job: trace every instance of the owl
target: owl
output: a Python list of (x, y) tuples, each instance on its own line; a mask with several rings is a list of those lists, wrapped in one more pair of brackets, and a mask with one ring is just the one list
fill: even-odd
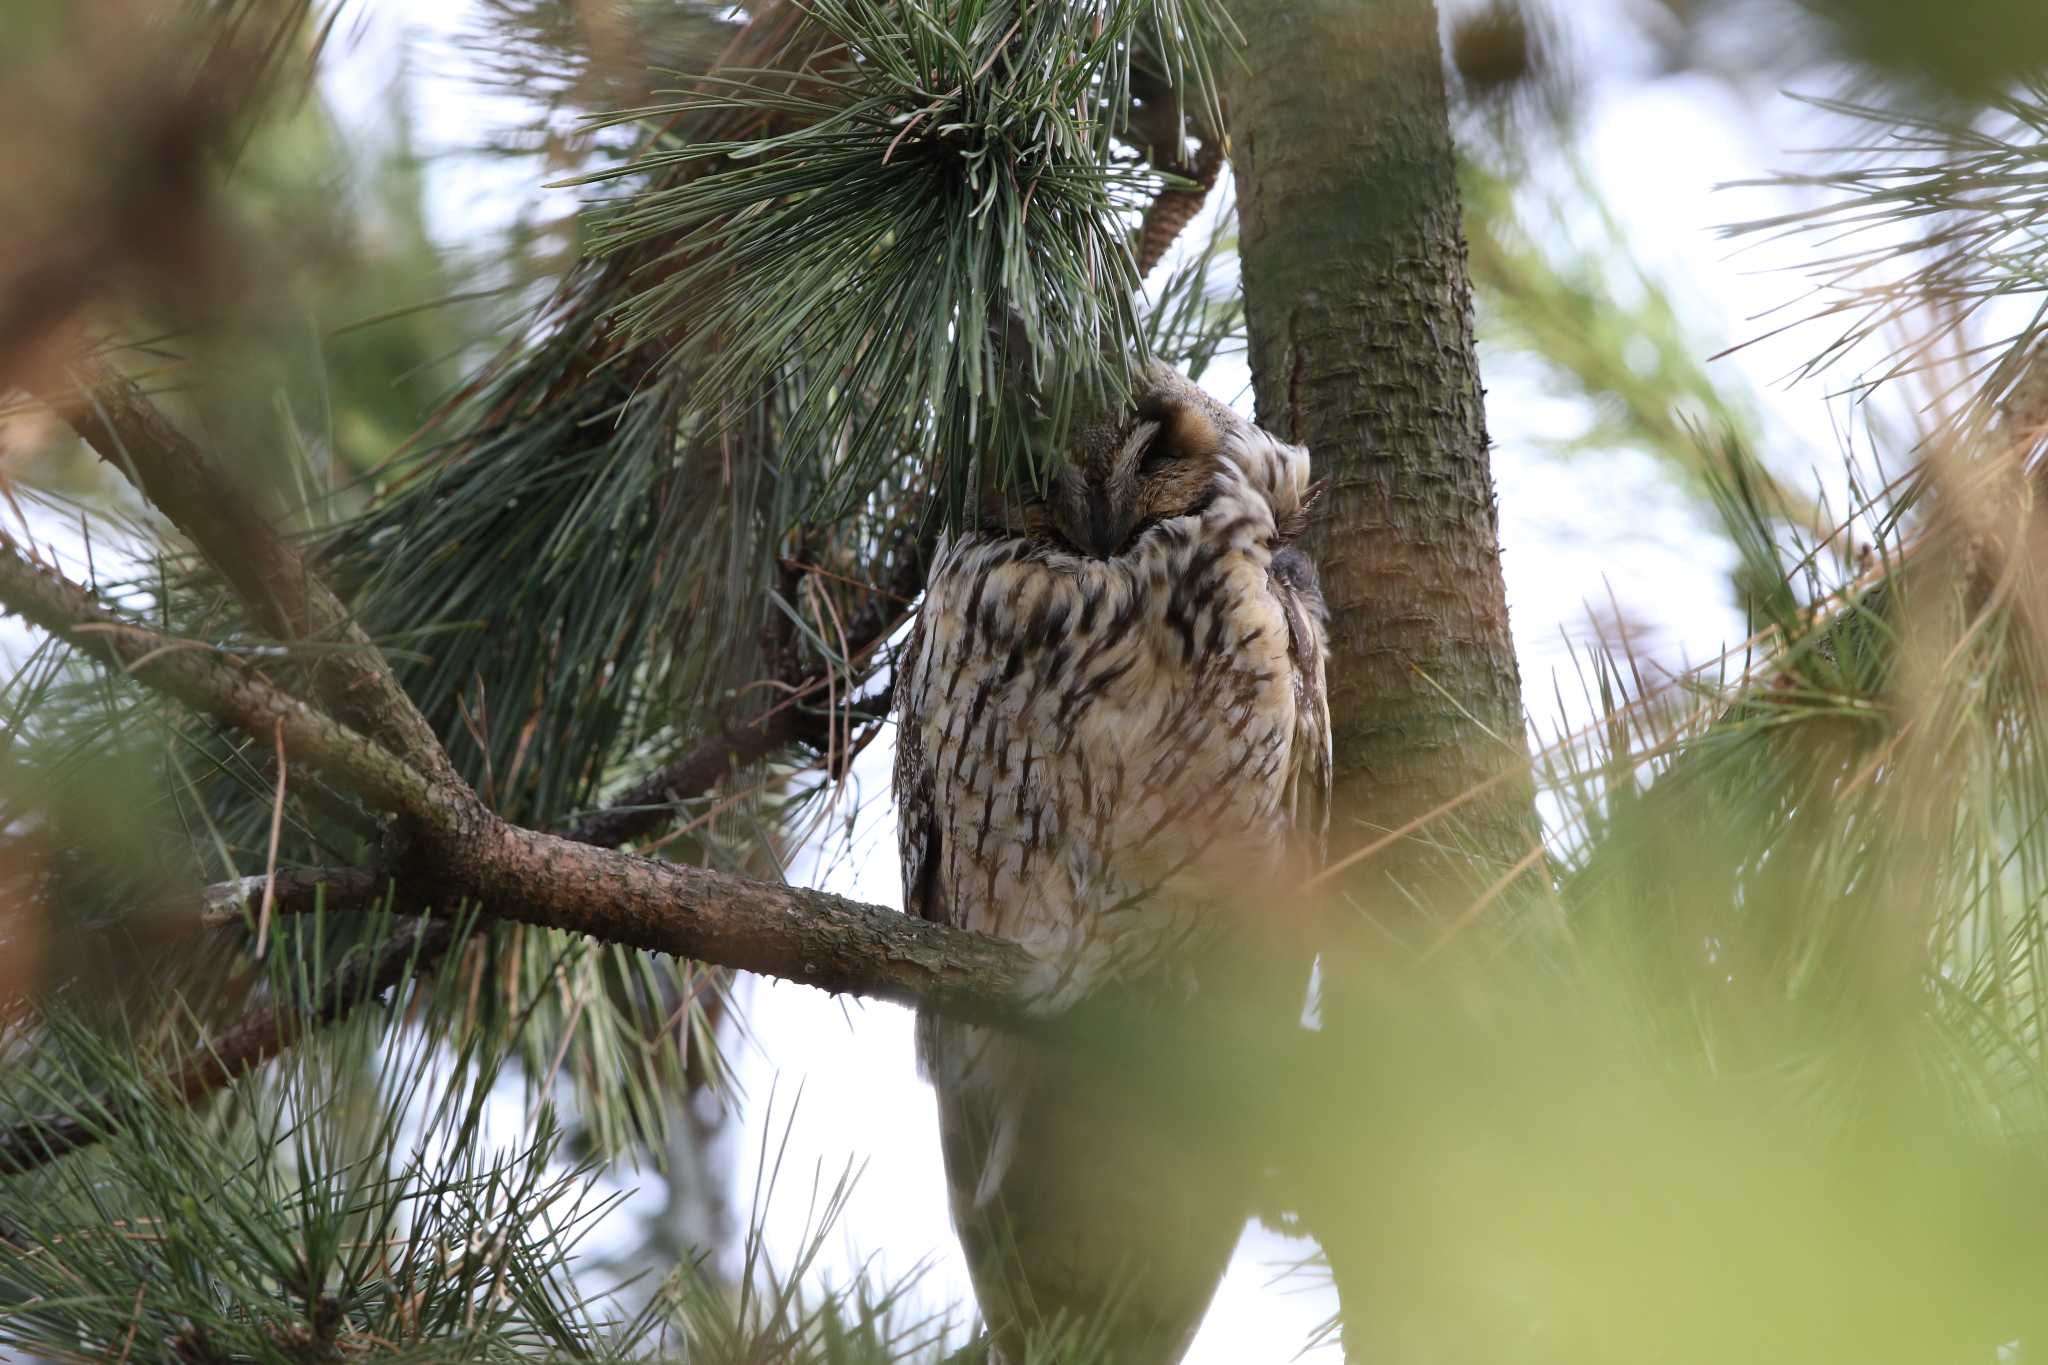
[[(1087, 434), (1046, 496), (1017, 515), (940, 543), (897, 682), (900, 848), (907, 913), (1020, 942), (1048, 967), (1046, 1002), (1054, 1009), (1110, 983), (1208, 1001), (1229, 994), (1233, 951), (1286, 913), (1288, 881), (1321, 857), (1331, 773), (1323, 607), (1313, 566), (1291, 543), (1305, 529), (1311, 494), (1308, 453), (1250, 424), (1167, 367), (1144, 371), (1130, 413)], [(919, 1020), (920, 1065), (936, 1090), (950, 1204), (998, 1365), (1022, 1365), (1025, 1339), (1078, 1329), (1117, 1365), (1173, 1365), (1190, 1343), (1250, 1210), (1252, 1179), (1161, 1123), (1114, 1075), (1039, 1040), (926, 1015)]]

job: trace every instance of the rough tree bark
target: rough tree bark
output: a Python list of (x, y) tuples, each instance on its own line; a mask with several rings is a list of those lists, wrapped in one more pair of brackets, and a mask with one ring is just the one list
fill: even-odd
[[(1388, 935), (1333, 932), (1324, 952), (1323, 1100), (1341, 1102), (1361, 1083), (1353, 1041), (1370, 1027), (1374, 994), (1411, 958), (1388, 940), (1428, 949), (1465, 922), (1464, 910), (1503, 891), (1532, 863), (1536, 837), (1517, 670), (1507, 615), (1438, 27), (1433, 0), (1275, 0), (1238, 10), (1249, 44), (1228, 96), (1252, 364), (1260, 424), (1307, 445), (1329, 487), (1310, 541), (1331, 613), (1330, 685), (1337, 785), (1331, 852), (1345, 900)], [(1380, 1224), (1389, 1205), (1376, 1182), (1401, 1174), (1354, 1169), (1338, 1134), (1325, 1131), (1294, 1173), (1292, 1196), (1326, 1252), (1342, 1302), (1346, 1357), (1397, 1362), (1440, 1354), (1402, 1281), (1417, 1245)], [(1330, 921), (1353, 931), (1366, 920), (1353, 913)]]
[[(1380, 842), (1345, 883), (1381, 923), (1407, 939), (1432, 932), (1405, 912), (1409, 897), (1386, 894), (1394, 884), (1435, 897), (1483, 887), (1526, 854), (1534, 837), (1518, 675), (1508, 623), (1437, 22), (1433, 0), (1276, 0), (1241, 14), (1248, 44), (1228, 97), (1252, 363), (1260, 424), (1309, 446), (1328, 489), (1309, 539), (1331, 613), (1330, 681), (1337, 787), (1331, 858)], [(1437, 830), (1389, 841), (1382, 838), (1448, 805), (1479, 862), (1445, 859)]]

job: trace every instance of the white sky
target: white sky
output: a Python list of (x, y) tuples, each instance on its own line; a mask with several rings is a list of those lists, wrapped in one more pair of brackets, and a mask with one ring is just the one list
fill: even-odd
[[(1593, 452), (1560, 461), (1540, 445), (1583, 428), (1588, 416), (1579, 402), (1554, 396), (1533, 367), (1489, 359), (1488, 400), (1511, 614), (1530, 711), (1541, 734), (1587, 714), (1564, 642), (1587, 637), (1588, 609), (1618, 612), (1642, 628), (1634, 643), (1668, 664), (1709, 659), (1745, 633), (1729, 597), (1727, 551), (1666, 473), (1632, 451)], [(933, 1306), (969, 1297), (947, 1222), (931, 1093), (914, 1075), (909, 1014), (780, 983), (755, 982), (749, 1016), (755, 1040), (743, 1078), (756, 1101), (776, 1092), (776, 1113), (755, 1102), (746, 1117), (740, 1210), (749, 1206), (763, 1132), (779, 1133), (800, 1090), (769, 1242), (786, 1256), (803, 1229), (812, 1170), (827, 1187), (849, 1161), (866, 1167), (845, 1224), (836, 1275), (870, 1255), (895, 1272), (931, 1258), (927, 1295)], [(1739, 104), (1723, 87), (1694, 77), (1653, 78), (1641, 46), (1615, 17), (1628, 0), (1570, 2), (1572, 52), (1591, 82), (1581, 154), (1650, 266), (1674, 286), (1703, 340), (1722, 344), (1761, 330), (1748, 322), (1797, 294), (1797, 281), (1761, 268), (1793, 257), (1759, 250), (1736, 259), (1711, 230), (1779, 207), (1763, 193), (1714, 194), (1713, 185), (1783, 167), (1798, 117), (1782, 97)], [(455, 244), (502, 223), (534, 190), (528, 164), (460, 156), (491, 128), (519, 118), (518, 102), (480, 94), (464, 79), (457, 45), (469, 0), (358, 0), (327, 88), (349, 124), (375, 127), (401, 96), (410, 101), (426, 150), (443, 153), (431, 177), (431, 220), (444, 243)], [(1272, 1282), (1301, 1248), (1267, 1233), (1249, 1233), (1189, 1361), (1203, 1365), (1290, 1360), (1331, 1306), (1325, 1290)], [(898, 903), (886, 744), (872, 746), (856, 767), (863, 807), (850, 850), (799, 862), (791, 876), (868, 902)], [(1818, 389), (1772, 387), (1816, 339), (1801, 333), (1717, 362), (1750, 380), (1784, 439), (1776, 465), (1795, 480), (1807, 465), (1828, 469), (1837, 447), (1828, 407)], [(1221, 365), (1205, 382), (1225, 399), (1245, 389), (1244, 371)]]

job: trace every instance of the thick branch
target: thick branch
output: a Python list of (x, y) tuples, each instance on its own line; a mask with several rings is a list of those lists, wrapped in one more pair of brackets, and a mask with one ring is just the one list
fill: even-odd
[[(282, 1003), (263, 1007), (243, 1017), (232, 1028), (192, 1052), (166, 1079), (166, 1089), (172, 1101), (186, 1106), (220, 1090), (289, 1047), (307, 1032), (347, 1018), (355, 1009), (405, 980), (415, 962), (440, 955), (452, 938), (452, 927), (444, 922), (398, 932), (367, 957), (358, 959), (335, 974), (309, 1005)], [(0, 1131), (0, 1176), (20, 1174), (112, 1135), (136, 1117), (101, 1101), (85, 1113), (49, 1113)]]
[(139, 681), (252, 734), (266, 737), (282, 725), (287, 753), (337, 777), (384, 810), (407, 817), (417, 825), (415, 858), (440, 904), (473, 898), (495, 916), (583, 933), (602, 940), (782, 977), (810, 985), (986, 1018), (1012, 1015), (1027, 1003), (1031, 958), (1012, 944), (935, 925), (828, 894), (630, 855), (511, 825), (490, 814), (467, 790), (435, 787), (388, 752), (261, 679), (236, 670), (199, 644), (170, 639), (119, 620), (76, 586), (7, 548), (0, 550), (0, 605), (73, 644), (106, 650)]
[(96, 358), (75, 365), (76, 390), (38, 393), (102, 458), (122, 471), (194, 544), (231, 585), (256, 627), (283, 640), (336, 640), (346, 647), (321, 658), (312, 668), (315, 687), (345, 721), (380, 741), (423, 773), (437, 778), (452, 776), (452, 766), (423, 716), (397, 682), (385, 660), (346, 609), (270, 522), (126, 376)]
[(478, 808), (472, 825), (441, 850), (429, 875), (444, 904), (454, 893), (480, 901), (487, 914), (589, 935), (600, 940), (779, 977), (834, 992), (928, 1006), (958, 1017), (997, 1022), (1022, 1016), (1045, 984), (1034, 958), (1013, 943), (916, 919), (885, 907), (855, 902), (833, 895), (594, 847), (504, 823)]
[[(782, 978), (830, 991), (931, 1008), (959, 1017), (1000, 1024), (1023, 1021), (1049, 982), (1042, 965), (1014, 943), (916, 919), (884, 906), (592, 846), (507, 824), (478, 809), (465, 830), (424, 864), (392, 878), (367, 869), (298, 869), (278, 872), (276, 912), (310, 912), (317, 900), (330, 914), (380, 909), (394, 879), (401, 891), (400, 912), (445, 914), (477, 902), (490, 917), (580, 933), (597, 940)], [(202, 917), (215, 925), (239, 917), (243, 903), (261, 896), (263, 877), (248, 877), (206, 888), (200, 895)]]

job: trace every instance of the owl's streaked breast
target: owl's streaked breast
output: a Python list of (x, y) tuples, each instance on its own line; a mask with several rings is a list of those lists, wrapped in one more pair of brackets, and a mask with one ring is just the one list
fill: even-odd
[(937, 842), (919, 851), (925, 884), (944, 903), (924, 910), (954, 924), (1014, 939), (1051, 959), (1141, 934), (1175, 932), (1160, 911), (1228, 902), (1248, 886), (1268, 890), (1290, 859), (1302, 664), (1283, 597), (1270, 575), (1272, 516), (1267, 500), (1223, 497), (1202, 513), (1155, 524), (1124, 555), (1100, 560), (1022, 538), (974, 535), (944, 546), (931, 573), (917, 643), (902, 692), (902, 743), (926, 812), (922, 831), (905, 830), (907, 877), (913, 836)]

